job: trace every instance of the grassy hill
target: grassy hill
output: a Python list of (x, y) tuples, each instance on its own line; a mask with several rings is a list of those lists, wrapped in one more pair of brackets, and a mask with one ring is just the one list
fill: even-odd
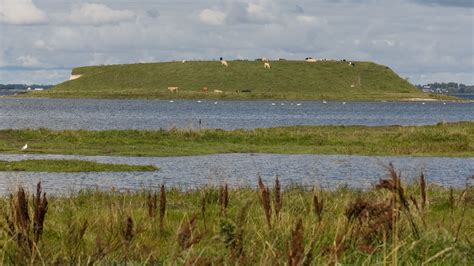
[[(29, 93), (27, 96), (38, 97), (77, 98), (139, 98), (162, 99), (289, 99), (312, 100), (322, 99), (331, 100), (400, 100), (414, 98), (432, 98), (436, 96), (422, 93), (409, 83), (400, 77), (388, 67), (369, 62), (355, 62), (355, 66), (351, 66), (346, 62), (340, 62), (332, 61), (309, 63), (302, 61), (270, 61), (271, 69), (264, 69), (262, 62), (250, 61), (229, 61), (229, 67), (222, 66), (219, 61), (190, 61), (185, 63), (175, 62), (80, 67), (73, 69), (72, 74), (82, 76), (75, 80), (64, 82), (47, 91)], [(179, 93), (172, 93), (167, 90), (168, 86), (179, 86)], [(236, 93), (236, 90), (251, 90), (251, 93)], [(208, 93), (200, 91), (204, 87), (210, 88)], [(219, 90), (224, 93), (214, 93), (213, 90)]]

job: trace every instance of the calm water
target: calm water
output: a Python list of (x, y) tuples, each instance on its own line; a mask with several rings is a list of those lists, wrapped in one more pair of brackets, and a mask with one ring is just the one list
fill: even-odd
[(405, 125), (411, 125), (434, 124), (441, 121), (449, 121), (474, 120), (474, 103), (447, 103), (437, 102), (433, 103), (367, 102), (349, 102), (345, 104), (341, 102), (299, 101), (231, 101), (224, 102), (204, 101), (200, 102), (192, 101), (121, 100), (59, 99), (5, 99), (0, 99), (0, 129), (13, 128), (34, 128), (43, 127), (55, 129), (153, 129), (177, 127), (182, 128), (198, 128), (200, 119), (203, 127), (228, 129), (245, 128), (268, 127), (291, 125), (318, 125), (325, 124), (348, 125), (390, 125), (394, 124)]
[(366, 188), (377, 182), (379, 178), (387, 176), (384, 166), (393, 161), (396, 168), (402, 172), (402, 177), (408, 181), (418, 176), (423, 169), (429, 182), (445, 186), (461, 187), (465, 186), (467, 177), (474, 174), (474, 158), (413, 157), (391, 157), (328, 155), (286, 155), (264, 154), (223, 154), (204, 156), (174, 157), (122, 157), (88, 156), (36, 155), (0, 155), (0, 160), (17, 160), (41, 158), (58, 159), (64, 158), (88, 160), (107, 163), (151, 164), (162, 167), (160, 171), (150, 172), (92, 173), (42, 173), (0, 172), (0, 195), (4, 195), (17, 185), (21, 184), (32, 189), (37, 181), (42, 181), (45, 189), (48, 193), (63, 194), (86, 188), (96, 188), (108, 190), (113, 187), (119, 190), (134, 190), (146, 188), (156, 188), (162, 184), (183, 188), (193, 188), (226, 183), (234, 187), (256, 187), (257, 176), (261, 175), (267, 182), (273, 182), (275, 175), (281, 175), (282, 184), (319, 185), (325, 188), (334, 188), (344, 184), (358, 188)]

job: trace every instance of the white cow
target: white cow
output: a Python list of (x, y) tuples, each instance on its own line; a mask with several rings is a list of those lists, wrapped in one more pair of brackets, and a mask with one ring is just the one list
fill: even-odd
[(271, 67), (269, 63), (267, 62), (264, 63), (264, 68), (266, 69), (270, 69)]
[(212, 92), (217, 93), (222, 93), (222, 91), (220, 90), (215, 90)]
[(304, 60), (307, 62), (317, 62), (317, 59), (310, 57), (309, 57)]
[(221, 65), (224, 65), (222, 66), (228, 67), (228, 62), (224, 60), (221, 60)]

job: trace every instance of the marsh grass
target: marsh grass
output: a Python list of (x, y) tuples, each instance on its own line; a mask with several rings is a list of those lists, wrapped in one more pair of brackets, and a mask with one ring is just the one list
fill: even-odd
[[(184, 191), (162, 186), (158, 203), (158, 191), (144, 191), (125, 193), (88, 190), (66, 197), (46, 197), (39, 186), (35, 194), (31, 196), (20, 187), (11, 197), (0, 198), (0, 264), (119, 264), (123, 263), (142, 264), (276, 264), (303, 265), (326, 264), (426, 264), (468, 265), (473, 261), (474, 223), (473, 187), (468, 185), (463, 189), (451, 189), (425, 184), (425, 197), (430, 199), (423, 210), (415, 207), (412, 199), (422, 202), (419, 184), (406, 184), (400, 181), (400, 175), (393, 168), (389, 168), (389, 174), (378, 183), (378, 187), (365, 191), (343, 188), (318, 192), (297, 186), (275, 189), (272, 201), (270, 191), (261, 179), (256, 181), (256, 189), (246, 188), (233, 189), (222, 187), (213, 187)], [(279, 208), (279, 218), (269, 215), (275, 207)], [(282, 201), (276, 200), (277, 190)], [(227, 200), (227, 208), (222, 206)], [(161, 221), (157, 221), (158, 212)]]
[(21, 153), (20, 149), (26, 142), (30, 146), (24, 153), (137, 156), (167, 156), (200, 155), (222, 153), (269, 153), (292, 154), (344, 154), (373, 155), (448, 156), (474, 156), (474, 122), (459, 122), (457, 123), (442, 123), (435, 125), (413, 126), (298, 126), (227, 131), (219, 129), (177, 129), (148, 131), (132, 130), (113, 130), (101, 131), (71, 130), (57, 131), (46, 129), (15, 129), (0, 130), (0, 153)]
[(42, 172), (111, 172), (134, 171), (155, 171), (160, 169), (158, 167), (151, 165), (138, 165), (116, 164), (108, 164), (89, 161), (73, 160), (23, 160), (19, 161), (0, 161), (0, 171), (19, 171)]

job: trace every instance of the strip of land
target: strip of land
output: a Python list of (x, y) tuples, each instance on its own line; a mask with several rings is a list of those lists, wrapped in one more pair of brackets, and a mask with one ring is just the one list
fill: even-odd
[(270, 61), (271, 69), (264, 69), (263, 62), (239, 60), (228, 62), (228, 67), (223, 66), (219, 61), (206, 61), (170, 62), (79, 67), (72, 70), (72, 80), (61, 83), (51, 89), (23, 94), (19, 97), (74, 98), (138, 99), (208, 99), (231, 100), (257, 100), (266, 99), (289, 100), (334, 100), (357, 101), (394, 100), (404, 101), (413, 99), (446, 100), (454, 100), (458, 98), (432, 94), (423, 93), (388, 67), (370, 62), (360, 62), (320, 61), (312, 63), (301, 61)]
[(113, 172), (136, 171), (155, 171), (160, 169), (151, 165), (138, 165), (116, 164), (109, 164), (78, 160), (23, 160), (21, 161), (0, 161), (0, 171), (17, 171), (40, 172)]
[[(267, 153), (290, 154), (345, 154), (350, 155), (441, 156), (474, 157), (474, 122), (460, 122), (458, 123), (442, 123), (435, 125), (413, 126), (299, 126), (226, 131), (219, 129), (185, 130), (179, 129), (150, 131), (130, 130), (89, 131), (85, 130), (73, 130), (57, 131), (46, 129), (40, 129), (0, 130), (0, 153), (63, 154), (90, 155), (143, 156), (175, 156), (200, 155), (226, 153)], [(27, 143), (29, 148), (24, 151), (19, 150)]]

